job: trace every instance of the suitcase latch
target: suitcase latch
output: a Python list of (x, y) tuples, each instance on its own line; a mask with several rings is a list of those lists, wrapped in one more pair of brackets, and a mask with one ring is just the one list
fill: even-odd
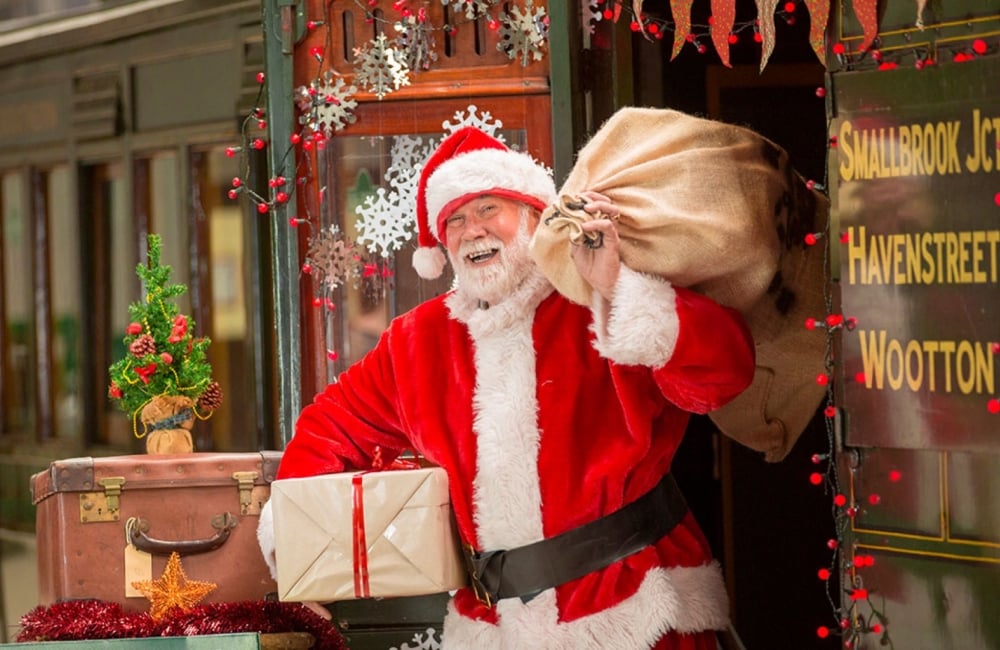
[(266, 486), (255, 486), (255, 482), (259, 474), (254, 471), (238, 471), (233, 473), (232, 478), (237, 481), (238, 486), (240, 506), (242, 515), (259, 515), (263, 503), (266, 502), (269, 490)]
[(89, 492), (80, 494), (80, 523), (88, 523), (114, 521), (118, 521), (120, 513), (120, 498), (122, 486), (125, 482), (125, 477), (107, 477), (97, 481), (98, 485), (104, 488), (104, 492)]

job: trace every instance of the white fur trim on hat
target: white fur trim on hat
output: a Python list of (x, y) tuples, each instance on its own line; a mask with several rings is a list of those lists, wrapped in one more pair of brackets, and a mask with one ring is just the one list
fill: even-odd
[(441, 276), (447, 261), (443, 252), (440, 247), (420, 247), (413, 254), (411, 264), (421, 278), (428, 280), (436, 279)]
[(497, 149), (480, 149), (456, 156), (442, 163), (428, 179), (426, 190), (427, 213), (430, 230), (438, 240), (442, 239), (438, 227), (439, 212), (450, 202), (466, 195), (485, 194), (494, 189), (501, 189), (534, 198), (544, 205), (553, 204), (557, 198), (554, 182), (546, 169), (526, 153)]

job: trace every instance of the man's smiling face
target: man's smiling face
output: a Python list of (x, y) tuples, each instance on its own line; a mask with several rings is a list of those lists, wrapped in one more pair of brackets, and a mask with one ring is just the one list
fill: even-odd
[(491, 195), (484, 195), (471, 200), (458, 208), (444, 221), (448, 254), (458, 280), (459, 290), (469, 292), (474, 298), (493, 303), (499, 302), (519, 285), (529, 273), (533, 264), (528, 254), (528, 244), (538, 217), (523, 203)]

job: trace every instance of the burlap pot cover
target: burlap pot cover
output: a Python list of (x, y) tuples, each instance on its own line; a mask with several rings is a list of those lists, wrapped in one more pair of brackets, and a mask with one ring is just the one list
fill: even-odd
[(187, 453), (193, 451), (193, 442), (190, 431), (194, 423), (193, 400), (183, 396), (164, 395), (155, 397), (142, 408), (140, 418), (146, 433), (146, 451), (151, 454), (166, 454)]
[[(824, 231), (829, 207), (826, 197), (810, 189), (792, 168), (783, 149), (749, 129), (662, 109), (624, 108), (611, 117), (578, 154), (577, 161), (559, 192), (560, 197), (572, 197), (587, 189), (605, 194), (620, 207), (619, 229), (623, 262), (630, 268), (662, 276), (676, 285), (693, 288), (743, 313), (756, 341), (757, 369), (753, 384), (734, 401), (709, 415), (723, 433), (777, 461), (785, 457), (814, 414), (826, 390), (815, 378), (824, 372), (826, 338), (822, 332), (805, 329), (806, 317), (825, 317), (825, 246), (806, 246), (805, 234)], [(558, 291), (579, 304), (590, 304), (591, 289), (572, 264), (568, 230), (552, 217), (557, 206), (546, 209), (530, 245), (533, 256)]]

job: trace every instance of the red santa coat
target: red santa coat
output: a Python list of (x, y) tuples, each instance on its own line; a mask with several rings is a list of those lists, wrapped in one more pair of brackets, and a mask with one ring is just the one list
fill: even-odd
[[(392, 321), (375, 348), (304, 408), (280, 466), (279, 479), (369, 467), (376, 446), (387, 456), (412, 448), (446, 470), (460, 536), (479, 550), (512, 548), (556, 535), (621, 508), (654, 487), (670, 467), (691, 412), (703, 413), (723, 405), (749, 384), (754, 368), (753, 345), (740, 315), (700, 295), (623, 268), (611, 306), (598, 297), (589, 309), (559, 296), (541, 276), (533, 276), (513, 297), (485, 310), (455, 291), (425, 303)], [(525, 604), (516, 597), (485, 608), (467, 588), (456, 593), (443, 626), (446, 648), (639, 648), (651, 646), (671, 631), (683, 633), (725, 628), (729, 616), (722, 575), (691, 513), (660, 542), (604, 569), (542, 593)]]

